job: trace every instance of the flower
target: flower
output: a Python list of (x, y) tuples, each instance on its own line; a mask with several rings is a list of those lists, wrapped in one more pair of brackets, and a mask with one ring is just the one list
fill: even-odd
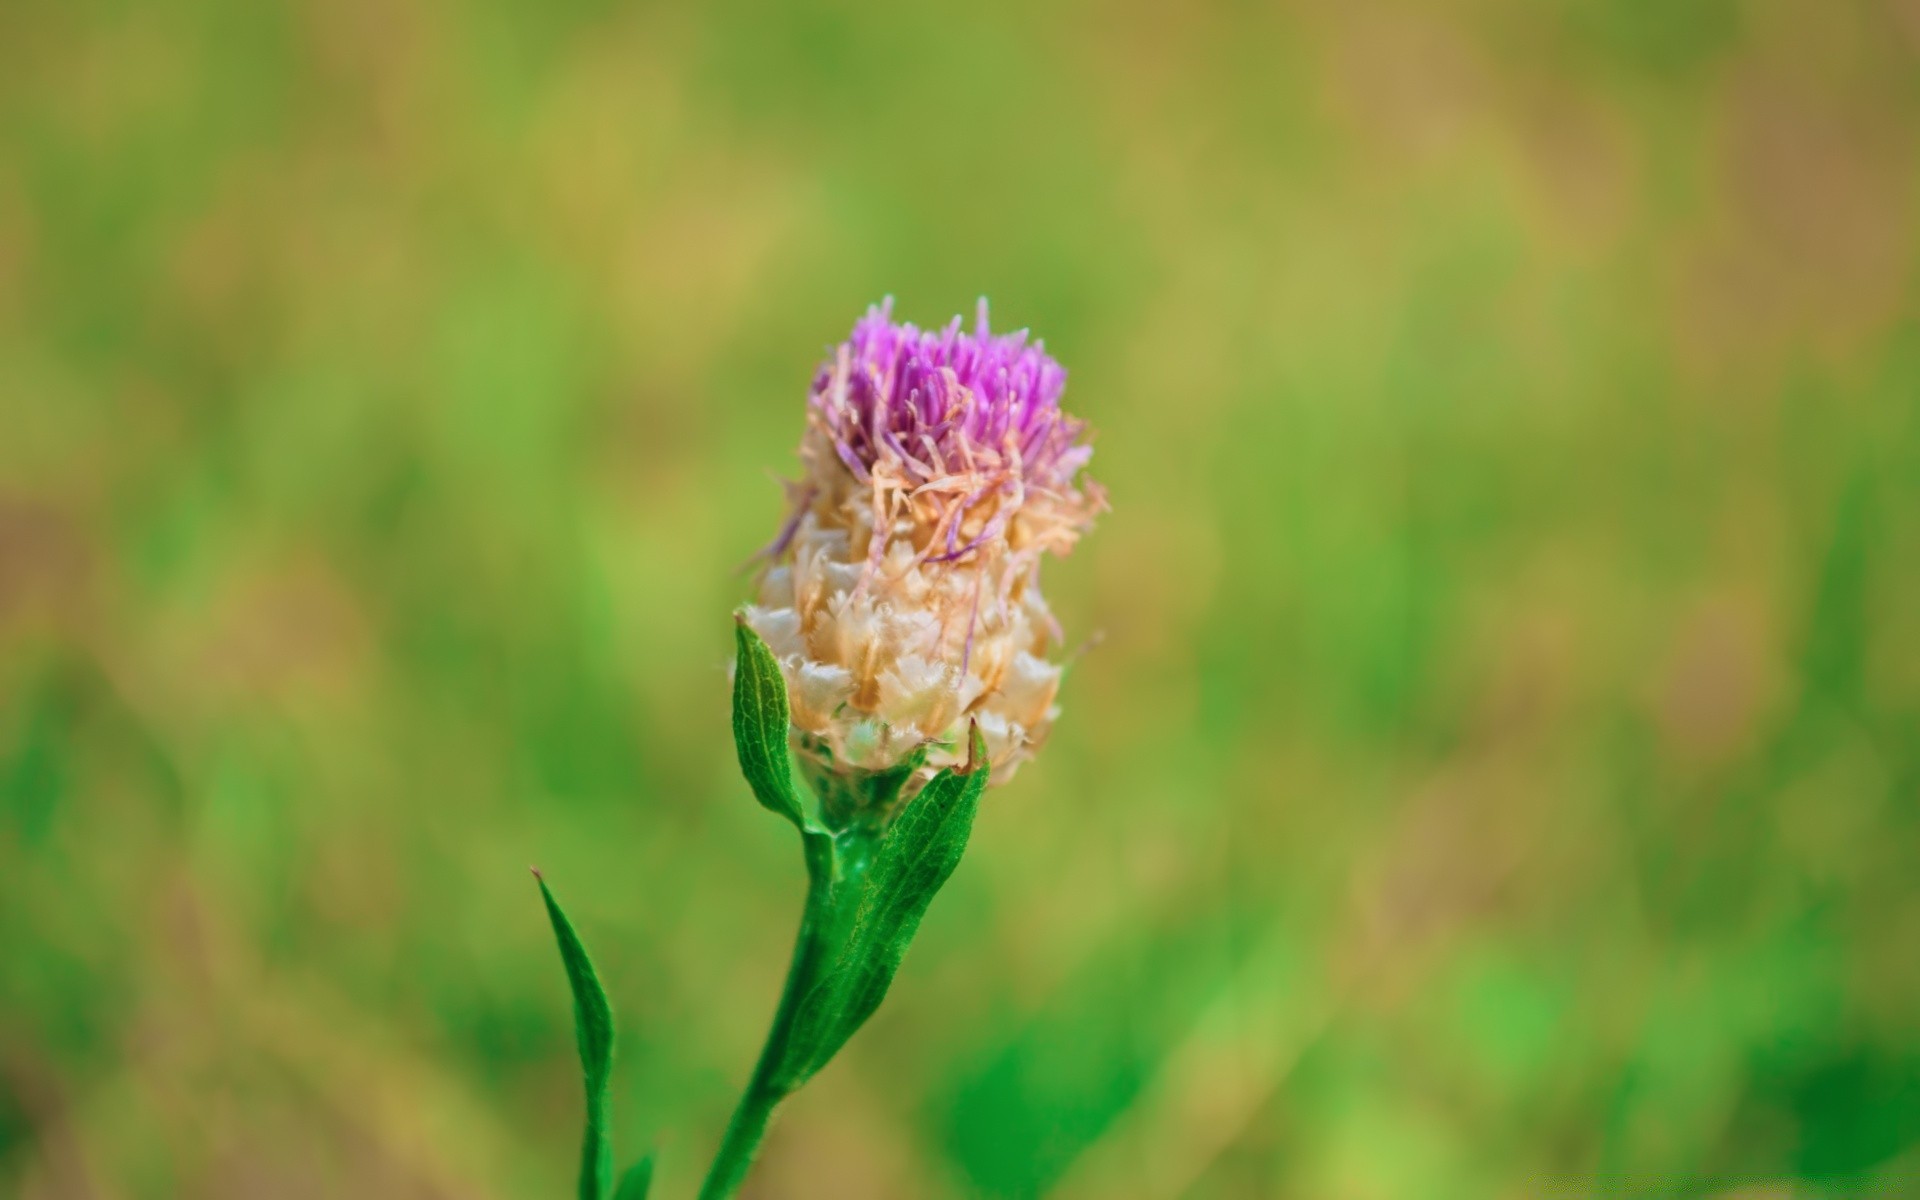
[(938, 331), (893, 322), (891, 299), (869, 310), (814, 377), (801, 446), (802, 478), (788, 487), (792, 507), (743, 616), (783, 664), (799, 758), (817, 782), (851, 774), (887, 772), (913, 762), (922, 778), (965, 757), (966, 724), (978, 722), (996, 781), (1005, 780), (1041, 743), (1055, 718), (1062, 634), (1039, 589), (1039, 568), (1047, 553), (1066, 553), (1106, 504), (1101, 488), (1081, 475), (1092, 453), (1085, 425), (1059, 408), (1066, 372), (1026, 332), (992, 336), (983, 299), (973, 334), (964, 333), (960, 317)]

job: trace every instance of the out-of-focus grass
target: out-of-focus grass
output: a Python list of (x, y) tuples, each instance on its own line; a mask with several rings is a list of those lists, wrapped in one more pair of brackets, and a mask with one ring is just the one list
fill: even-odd
[(1105, 637), (1072, 671), (1054, 744), (985, 808), (970, 858), (930, 917), (886, 1010), (780, 1120), (755, 1195), (853, 1197), (1920, 1195), (1920, 335), (1914, 286), (1920, 8), (1903, 0), (1804, 4), (1488, 0), (1470, 5), (405, 5), (170, 3), (16, 6), (0, 16), (0, 1191), (34, 1197), (535, 1196), (565, 1189), (579, 1114), (565, 987), (525, 862), (558, 880), (620, 1006), (616, 1118), (624, 1147), (660, 1147), (663, 1195), (688, 1195), (770, 1014), (803, 883), (790, 832), (751, 803), (731, 766), (724, 671), (740, 562), (770, 537), (813, 361), (881, 293), (930, 322), (991, 295), (999, 322), (1033, 325), (1071, 369), (1070, 406), (1095, 421), (1113, 515), (1048, 581), (1071, 632)]

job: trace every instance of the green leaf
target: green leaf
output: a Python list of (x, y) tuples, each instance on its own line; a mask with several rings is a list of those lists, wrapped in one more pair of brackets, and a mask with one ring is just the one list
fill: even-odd
[(878, 1006), (935, 895), (949, 879), (965, 852), (980, 799), (989, 779), (983, 740), (976, 727), (970, 731), (970, 762), (959, 771), (944, 770), (926, 785), (888, 829), (870, 873), (855, 922), (854, 939), (866, 949), (859, 986), (852, 994), (854, 1029)]
[(614, 1034), (611, 1007), (590, 959), (575, 930), (537, 870), (535, 874), (558, 945), (573, 997), (577, 1040), (584, 1076), (586, 1111), (578, 1192), (579, 1200), (604, 1200), (612, 1178), (611, 1148), (608, 1132), (609, 1085), (613, 1054)]
[(836, 871), (836, 854), (833, 839), (804, 809), (794, 785), (788, 749), (790, 715), (785, 680), (777, 660), (761, 638), (736, 614), (737, 657), (734, 686), (732, 719), (737, 753), (742, 772), (761, 805), (792, 822), (803, 837), (803, 851), (810, 880), (815, 887), (825, 889)]
[(963, 856), (988, 775), (984, 743), (977, 729), (970, 730), (970, 761), (959, 770), (942, 770), (915, 796), (880, 838), (863, 865), (858, 843), (842, 844), (844, 875), (836, 880), (823, 907), (821, 939), (830, 953), (815, 956), (800, 991), (792, 1034), (776, 1079), (789, 1092), (821, 1069), (878, 1008), (926, 911)]
[(777, 660), (761, 638), (736, 615), (737, 658), (733, 694), (733, 730), (740, 767), (756, 798), (763, 806), (787, 819), (804, 832), (809, 824), (793, 784), (788, 754), (790, 720), (785, 682)]
[(647, 1155), (631, 1166), (623, 1174), (614, 1195), (614, 1200), (646, 1200), (651, 1185), (653, 1173), (653, 1156)]

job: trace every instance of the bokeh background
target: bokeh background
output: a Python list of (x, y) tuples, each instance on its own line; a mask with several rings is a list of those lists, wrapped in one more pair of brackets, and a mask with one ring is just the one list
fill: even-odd
[(623, 1029), (615, 1113), (623, 1157), (658, 1148), (664, 1198), (691, 1195), (771, 1013), (804, 882), (791, 831), (751, 802), (732, 765), (725, 671), (743, 561), (773, 534), (813, 365), (867, 303), (892, 292), (904, 317), (936, 323), (990, 295), (998, 324), (1032, 327), (1070, 368), (1069, 407), (1094, 421), (1113, 513), (1047, 583), (1071, 633), (1101, 638), (1074, 669), (1048, 753), (988, 800), (968, 859), (930, 916), (886, 1009), (780, 1119), (751, 1195), (842, 1198), (1920, 1196), (1920, 5), (1911, 0), (1463, 0), (1459, 3), (674, 4), (91, 1), (0, 8), (0, 1195), (31, 1197), (528, 1197), (570, 1194), (580, 1107), (567, 996), (526, 864), (545, 868), (601, 961)]

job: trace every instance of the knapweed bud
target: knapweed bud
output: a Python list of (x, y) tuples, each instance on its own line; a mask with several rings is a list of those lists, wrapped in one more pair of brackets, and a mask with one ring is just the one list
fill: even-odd
[(800, 453), (804, 477), (790, 486), (791, 514), (773, 545), (745, 618), (783, 664), (799, 758), (818, 784), (898, 770), (924, 752), (921, 775), (965, 759), (967, 723), (978, 721), (996, 782), (1008, 777), (1041, 743), (1056, 716), (1062, 634), (1039, 589), (1039, 569), (1046, 554), (1066, 552), (1106, 504), (1099, 486), (1080, 477), (1091, 455), (1084, 425), (1059, 409), (1065, 370), (1024, 333), (990, 336), (984, 299), (971, 335), (958, 317), (941, 331), (892, 322), (891, 300), (867, 313), (821, 367), (812, 385)]

